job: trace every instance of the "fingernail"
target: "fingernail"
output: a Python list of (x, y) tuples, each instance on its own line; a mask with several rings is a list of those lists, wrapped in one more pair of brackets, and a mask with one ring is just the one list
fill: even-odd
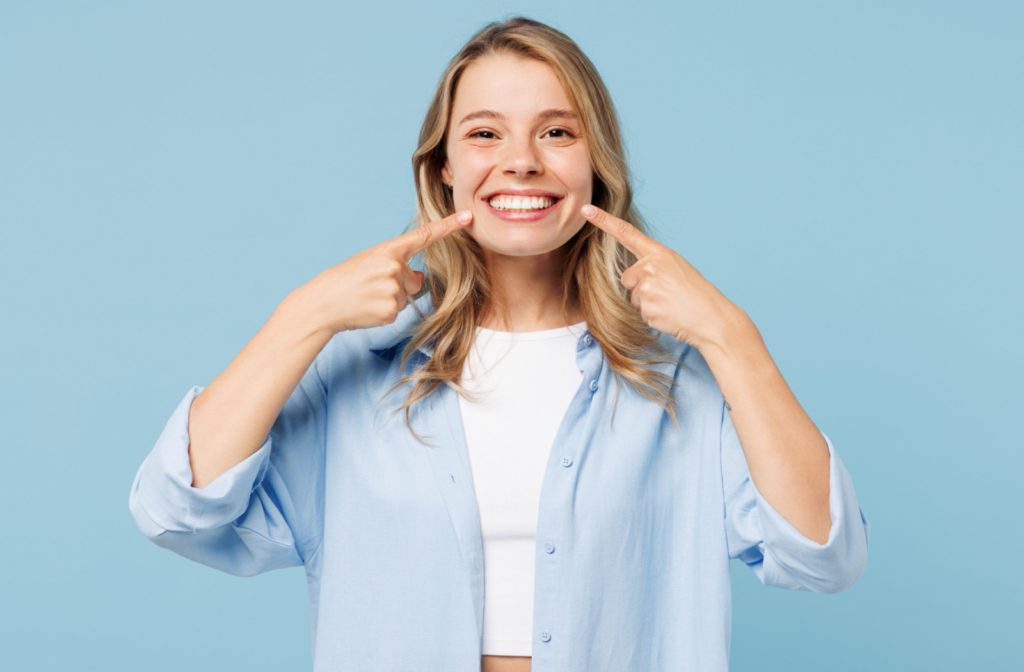
[(596, 209), (593, 205), (587, 204), (582, 207), (582, 211), (585, 217), (591, 217), (596, 213)]
[(457, 216), (457, 220), (462, 223), (465, 223), (469, 221), (471, 217), (471, 213), (467, 210), (468, 211), (463, 211), (459, 212)]

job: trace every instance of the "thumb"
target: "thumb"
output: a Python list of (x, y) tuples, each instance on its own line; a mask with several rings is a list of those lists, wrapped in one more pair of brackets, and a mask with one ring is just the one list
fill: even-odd
[(421, 271), (410, 271), (410, 274), (404, 276), (403, 286), (407, 294), (411, 296), (417, 293), (422, 287), (424, 279), (424, 273)]

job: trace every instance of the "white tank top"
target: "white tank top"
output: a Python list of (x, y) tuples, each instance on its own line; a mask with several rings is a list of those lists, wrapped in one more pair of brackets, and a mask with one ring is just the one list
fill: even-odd
[(532, 656), (532, 628), (536, 531), (541, 487), (554, 438), (570, 402), (581, 383), (582, 373), (576, 364), (576, 344), (586, 328), (586, 321), (569, 326), (535, 332), (500, 332), (478, 326), (473, 346), (464, 366), (461, 384), (480, 395), (478, 403), (458, 395), (481, 519), (485, 576), (483, 655)]

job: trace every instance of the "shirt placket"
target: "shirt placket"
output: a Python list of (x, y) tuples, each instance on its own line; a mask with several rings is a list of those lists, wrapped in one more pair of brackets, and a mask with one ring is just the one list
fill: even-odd
[(603, 354), (588, 330), (577, 341), (576, 360), (583, 377), (580, 386), (572, 399), (556, 433), (550, 452), (540, 496), (536, 541), (535, 572), (531, 669), (538, 672), (566, 669), (569, 646), (569, 618), (566, 586), (572, 571), (580, 571), (581, 559), (572, 557), (572, 503), (581, 463), (593, 430), (593, 409), (595, 399), (602, 386)]

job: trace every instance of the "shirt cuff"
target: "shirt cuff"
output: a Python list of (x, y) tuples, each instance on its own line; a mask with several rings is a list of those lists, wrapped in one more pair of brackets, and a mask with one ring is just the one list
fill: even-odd
[(150, 538), (166, 531), (192, 532), (224, 526), (238, 519), (247, 510), (252, 493), (261, 484), (269, 464), (271, 441), (269, 434), (257, 451), (219, 476), (204, 488), (192, 487), (193, 476), (190, 464), (188, 422), (192, 402), (204, 387), (194, 386), (189, 389), (167, 422), (156, 443), (139, 468), (131, 488), (129, 506), (140, 529)]
[(853, 584), (863, 572), (867, 558), (869, 525), (859, 505), (851, 477), (827, 435), (822, 431), (829, 453), (829, 500), (831, 525), (827, 541), (823, 544), (806, 537), (775, 509), (750, 481), (756, 494), (757, 505), (756, 509), (764, 538), (763, 567), (766, 583), (825, 593), (839, 592)]

